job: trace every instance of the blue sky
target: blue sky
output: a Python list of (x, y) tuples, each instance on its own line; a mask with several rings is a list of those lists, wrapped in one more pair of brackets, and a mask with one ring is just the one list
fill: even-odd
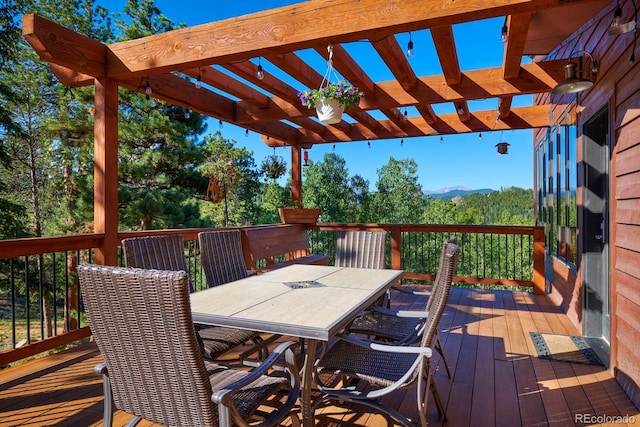
[[(532, 151), (533, 131), (498, 131), (482, 133), (482, 138), (476, 133), (438, 136), (410, 138), (385, 140), (371, 141), (370, 149), (366, 141), (347, 143), (314, 145), (309, 152), (310, 160), (321, 160), (325, 153), (332, 151), (345, 158), (350, 177), (358, 173), (369, 181), (371, 189), (375, 189), (376, 171), (388, 162), (391, 156), (397, 159), (413, 158), (418, 165), (419, 181), (425, 191), (460, 186), (473, 189), (486, 188), (498, 189), (513, 186), (525, 188), (532, 188)], [(462, 71), (501, 66), (504, 46), (499, 40), (503, 17), (489, 20), (453, 26)], [(161, 12), (175, 23), (185, 23), (190, 26), (301, 2), (297, 0), (275, 0), (215, 2), (215, 7), (210, 0), (191, 0), (186, 3), (173, 0), (154, 0)], [(442, 74), (440, 66), (428, 31), (412, 32), (414, 56), (409, 60), (418, 76)], [(358, 62), (377, 81), (392, 80), (393, 76), (369, 44), (356, 42), (344, 46)], [(263, 143), (259, 135), (251, 133), (246, 137), (245, 130), (225, 122), (221, 130), (223, 138), (236, 140), (238, 145), (253, 151), (257, 165), (274, 150)], [(497, 109), (497, 99), (469, 102), (470, 111)], [(302, 55), (322, 75), (326, 69), (326, 60), (310, 51), (308, 57)], [(101, 4), (111, 12), (123, 12), (125, 0), (102, 0)], [(454, 113), (454, 107), (451, 103), (433, 106), (437, 114)], [(505, 141), (510, 144), (508, 155), (497, 155), (495, 144)], [(514, 97), (513, 107), (532, 104), (530, 97)], [(275, 153), (290, 161), (289, 147), (276, 149)], [(219, 131), (218, 121), (210, 120), (208, 132)], [(267, 61), (261, 60), (266, 72), (275, 71)], [(405, 39), (398, 35), (402, 47), (408, 42), (408, 33)], [(297, 89), (306, 89), (297, 82), (291, 82)], [(409, 108), (408, 117), (418, 115)]]

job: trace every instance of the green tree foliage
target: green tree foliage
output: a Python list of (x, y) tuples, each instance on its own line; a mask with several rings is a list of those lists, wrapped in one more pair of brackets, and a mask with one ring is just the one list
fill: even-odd
[(506, 225), (534, 225), (533, 198), (533, 193), (531, 189), (524, 189), (516, 187), (511, 187), (485, 194), (473, 194), (462, 197), (456, 201), (457, 208), (475, 212), (480, 218), (472, 223), (479, 224)]
[(213, 135), (206, 135), (205, 142), (206, 162), (199, 168), (199, 172), (209, 179), (208, 203), (202, 209), (206, 221), (210, 226), (239, 225), (248, 225), (255, 224), (255, 219), (263, 215), (256, 201), (261, 187), (259, 181), (260, 175), (252, 153), (245, 148), (235, 147), (236, 141), (224, 139), (219, 131)]
[(375, 213), (374, 222), (389, 223), (419, 223), (424, 209), (424, 203), (421, 186), (418, 182), (417, 172), (418, 164), (412, 159), (397, 160), (391, 156), (389, 162), (377, 171), (378, 177), (376, 184), (377, 192), (375, 199)]
[[(303, 206), (308, 207), (317, 207), (321, 209), (321, 222), (351, 222), (356, 221), (358, 206), (362, 206), (364, 202), (368, 201), (367, 182), (359, 176), (349, 177), (345, 159), (334, 153), (326, 153), (322, 161), (317, 162), (309, 161), (309, 165), (304, 170), (303, 195)], [(357, 194), (352, 184), (359, 185)]]

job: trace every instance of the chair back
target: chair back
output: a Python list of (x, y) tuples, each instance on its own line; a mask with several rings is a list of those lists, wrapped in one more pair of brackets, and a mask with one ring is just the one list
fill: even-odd
[(90, 328), (107, 366), (115, 408), (162, 425), (180, 425), (217, 426), (216, 407), (211, 400), (212, 392), (199, 345), (194, 331), (190, 307), (188, 274), (183, 271), (159, 271), (83, 264), (77, 268), (84, 303)]
[(244, 278), (248, 276), (248, 272), (243, 254), (241, 233), (240, 230), (220, 230), (214, 231), (202, 232), (198, 234), (199, 245), (201, 254), (201, 260), (207, 281), (208, 287), (212, 287)]
[[(136, 268), (189, 272), (184, 251), (184, 241), (182, 235), (176, 234), (174, 235), (150, 236), (123, 239), (122, 244), (125, 266)], [(189, 289), (193, 291), (192, 285), (189, 278)]]
[(357, 231), (341, 231), (337, 232), (337, 238), (335, 266), (345, 267), (384, 269), (386, 265), (386, 231), (367, 231), (359, 230)]
[(442, 255), (438, 271), (433, 285), (432, 292), (427, 305), (428, 309), (428, 314), (425, 323), (421, 344), (424, 347), (433, 347), (438, 325), (448, 301), (452, 285), (453, 278), (456, 268), (460, 252), (459, 247), (454, 243), (448, 241), (443, 244)]

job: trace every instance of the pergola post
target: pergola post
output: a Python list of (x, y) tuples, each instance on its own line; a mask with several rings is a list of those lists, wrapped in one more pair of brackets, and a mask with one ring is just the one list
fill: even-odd
[(291, 182), (292, 202), (292, 206), (302, 206), (302, 168), (301, 155), (302, 151), (300, 147), (296, 146), (291, 146)]
[(94, 157), (94, 232), (104, 234), (102, 245), (95, 250), (95, 262), (104, 265), (117, 265), (118, 229), (118, 85), (114, 79), (104, 78), (95, 78)]

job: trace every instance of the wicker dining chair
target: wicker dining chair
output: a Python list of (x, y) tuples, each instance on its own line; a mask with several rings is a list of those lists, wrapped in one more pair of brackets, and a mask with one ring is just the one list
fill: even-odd
[[(82, 264), (77, 269), (85, 311), (93, 336), (104, 361), (95, 367), (95, 371), (103, 376), (104, 409), (103, 424), (111, 427), (115, 408), (130, 414), (133, 419), (126, 425), (134, 425), (142, 419), (168, 426), (218, 426), (245, 425), (247, 419), (263, 421), (265, 425), (278, 425), (288, 415), (294, 425), (300, 425), (297, 416), (291, 411), (297, 399), (300, 380), (291, 347), (297, 343), (291, 341), (281, 344), (261, 366), (249, 372), (232, 369), (206, 361), (203, 357), (194, 331), (191, 313), (188, 277), (185, 271), (166, 271)], [(283, 355), (287, 365), (286, 376), (274, 377), (265, 375), (275, 361)], [(271, 410), (264, 413), (265, 405), (259, 406), (268, 398)]]
[[(184, 252), (184, 241), (182, 235), (175, 235), (149, 236), (123, 239), (122, 244), (125, 266), (138, 268), (189, 272)], [(213, 360), (217, 360), (228, 351), (248, 343), (255, 345), (261, 344), (263, 340), (259, 333), (242, 329), (204, 325), (196, 325), (197, 332), (204, 355)], [(192, 283), (189, 278), (189, 289), (193, 291)], [(260, 353), (261, 358), (265, 353)], [(241, 358), (246, 354), (242, 353)]]
[[(423, 310), (396, 310), (378, 306), (372, 306), (350, 324), (348, 332), (366, 335), (369, 340), (398, 345), (411, 345), (420, 342), (425, 325), (426, 316), (434, 301), (429, 297)], [(449, 378), (451, 378), (451, 373), (440, 338), (439, 329), (436, 328), (434, 348), (440, 355)], [(423, 291), (406, 290), (401, 286), (394, 289), (417, 295), (430, 295), (437, 290), (437, 286), (441, 286), (445, 283), (437, 278), (428, 294)], [(447, 246), (443, 244), (439, 260), (439, 272), (445, 265), (445, 255)], [(445, 242), (457, 244), (457, 238), (453, 235)]]
[[(429, 388), (433, 394), (437, 409), (442, 418), (446, 420), (445, 410), (434, 379), (430, 363), (437, 327), (448, 300), (452, 284), (452, 279), (459, 255), (459, 248), (454, 243), (445, 243), (444, 262), (436, 280), (442, 282), (441, 286), (435, 287), (431, 296), (432, 306), (427, 316), (420, 346), (408, 346), (388, 345), (361, 340), (350, 334), (339, 334), (336, 343), (315, 363), (314, 378), (322, 395), (314, 404), (314, 412), (322, 402), (329, 400), (357, 403), (373, 408), (386, 414), (402, 425), (409, 427), (416, 425), (407, 416), (381, 403), (380, 398), (397, 390), (415, 389), (418, 414), (423, 427), (427, 427), (427, 409)], [(326, 383), (326, 373), (331, 380), (337, 375), (342, 378), (339, 386)], [(358, 382), (365, 382), (366, 386), (362, 387)]]
[[(208, 287), (213, 287), (245, 278), (257, 273), (247, 269), (243, 253), (241, 231), (236, 229), (231, 230), (221, 230), (202, 232), (198, 233), (198, 239), (201, 257), (201, 261)], [(268, 346), (282, 336), (273, 334), (265, 338), (260, 335), (254, 339), (254, 344), (240, 355), (240, 360), (247, 365), (254, 366), (268, 355)], [(249, 360), (250, 354), (258, 353), (259, 361)]]
[(356, 231), (341, 231), (337, 232), (336, 256), (334, 265), (340, 267), (370, 268), (381, 269), (385, 268), (386, 260), (386, 251), (385, 249), (387, 232), (383, 231), (372, 231), (358, 230)]

